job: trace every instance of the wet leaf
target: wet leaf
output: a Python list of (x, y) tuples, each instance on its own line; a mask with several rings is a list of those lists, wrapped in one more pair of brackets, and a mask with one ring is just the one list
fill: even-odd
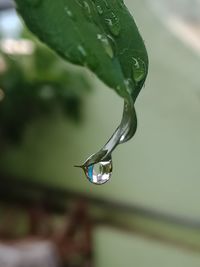
[(118, 94), (125, 98), (131, 95), (134, 101), (142, 87), (146, 78), (148, 69), (148, 58), (144, 43), (138, 31), (138, 29), (133, 19), (122, 0), (22, 0), (16, 0), (17, 8), (31, 31), (60, 55), (70, 62), (79, 65), (86, 66), (91, 70), (106, 84), (110, 87), (115, 89)]

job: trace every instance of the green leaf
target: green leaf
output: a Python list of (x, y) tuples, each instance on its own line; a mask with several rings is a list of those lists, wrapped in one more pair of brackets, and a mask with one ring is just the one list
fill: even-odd
[(131, 96), (135, 100), (145, 81), (148, 69), (148, 58), (144, 43), (140, 35), (137, 27), (133, 19), (122, 0), (26, 0), (15, 0), (17, 4), (17, 9), (24, 19), (30, 30), (34, 33), (44, 42), (64, 58), (72, 63), (79, 65), (86, 66), (91, 70), (106, 84), (110, 87), (115, 89), (118, 94), (125, 98)]

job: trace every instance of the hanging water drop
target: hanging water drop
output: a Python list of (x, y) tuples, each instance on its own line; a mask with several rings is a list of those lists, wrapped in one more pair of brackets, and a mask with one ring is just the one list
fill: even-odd
[(83, 169), (88, 180), (92, 183), (99, 185), (103, 184), (110, 180), (112, 173), (113, 166), (112, 162), (112, 158), (111, 156), (113, 151), (118, 145), (127, 141), (134, 136), (137, 126), (137, 120), (135, 111), (134, 107), (134, 103), (131, 98), (127, 98), (124, 102), (124, 110), (122, 120), (119, 126), (111, 137), (105, 145), (97, 153), (93, 154), (87, 159), (83, 165), (74, 167), (79, 167)]
[(87, 166), (88, 167), (83, 167), (84, 170), (87, 178), (91, 183), (95, 184), (100, 185), (104, 184), (110, 180), (112, 173), (112, 161), (111, 159), (109, 160), (100, 162), (93, 165)]
[(105, 51), (111, 59), (112, 57), (113, 59), (114, 53), (112, 47), (108, 39), (105, 35), (99, 34), (97, 36), (98, 41), (99, 39), (100, 41), (101, 42), (103, 47), (104, 47)]
[(74, 167), (79, 167), (83, 169), (88, 180), (92, 183), (99, 185), (103, 184), (110, 180), (112, 173), (113, 166), (112, 165), (112, 158), (111, 156), (114, 149), (120, 144), (126, 142), (131, 138), (132, 138), (136, 131), (137, 127), (137, 119), (134, 107), (134, 103), (131, 98), (127, 98), (124, 102), (124, 110), (122, 120), (119, 126), (111, 137), (105, 145), (97, 153), (93, 154), (87, 159), (83, 165)]

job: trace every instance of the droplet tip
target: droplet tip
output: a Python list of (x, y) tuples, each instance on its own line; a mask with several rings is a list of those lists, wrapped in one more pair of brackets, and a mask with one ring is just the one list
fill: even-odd
[(82, 165), (74, 165), (74, 167), (78, 168), (82, 168), (83, 170), (84, 166)]

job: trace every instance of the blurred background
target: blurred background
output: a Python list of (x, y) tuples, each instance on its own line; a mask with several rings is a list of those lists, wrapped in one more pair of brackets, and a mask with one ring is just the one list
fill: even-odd
[(141, 92), (136, 104), (138, 119), (138, 130), (133, 140), (119, 147), (113, 155), (114, 168), (112, 180), (104, 186), (94, 186), (87, 181), (83, 172), (73, 166), (84, 161), (87, 156), (98, 150), (112, 133), (120, 121), (122, 115), (123, 101), (92, 74), (85, 69), (73, 66), (65, 62), (37, 40), (24, 26), (14, 9), (12, 1), (0, 0), (0, 267), (11, 266), (55, 267), (60, 266), (102, 266), (119, 267), (124, 266), (153, 267), (157, 266), (168, 267), (200, 267), (200, 179), (199, 161), (200, 157), (200, 126), (199, 122), (200, 114), (200, 0), (126, 0), (125, 2), (136, 20), (148, 50), (150, 62), (149, 74), (145, 87)]

